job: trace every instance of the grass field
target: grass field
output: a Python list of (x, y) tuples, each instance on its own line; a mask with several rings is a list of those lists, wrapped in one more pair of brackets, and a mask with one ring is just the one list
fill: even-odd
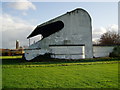
[(3, 58), (3, 62), (2, 75), (3, 75), (2, 79), (2, 84), (3, 88), (118, 88), (118, 65), (119, 61), (118, 60), (110, 61), (111, 60), (107, 61), (87, 62), (22, 62), (18, 60), (20, 59), (15, 60), (11, 60), (10, 58), (10, 61), (5, 59), (5, 61)]
[(21, 60), (22, 56), (0, 56), (0, 59), (17, 59), (15, 58), (19, 59), (20, 58)]

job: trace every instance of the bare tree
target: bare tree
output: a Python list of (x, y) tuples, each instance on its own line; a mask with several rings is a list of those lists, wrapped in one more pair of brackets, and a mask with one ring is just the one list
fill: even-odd
[(115, 32), (114, 32), (109, 31), (101, 35), (101, 37), (99, 41), (100, 43), (100, 45), (120, 45), (120, 34), (119, 34)]

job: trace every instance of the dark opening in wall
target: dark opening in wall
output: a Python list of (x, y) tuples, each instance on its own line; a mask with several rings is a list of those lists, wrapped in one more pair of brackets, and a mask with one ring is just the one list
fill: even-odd
[(33, 32), (27, 37), (27, 39), (35, 36), (40, 34), (44, 37), (43, 38), (50, 36), (50, 35), (55, 33), (56, 32), (60, 31), (64, 26), (64, 23), (61, 21), (57, 21), (43, 26), (37, 26)]

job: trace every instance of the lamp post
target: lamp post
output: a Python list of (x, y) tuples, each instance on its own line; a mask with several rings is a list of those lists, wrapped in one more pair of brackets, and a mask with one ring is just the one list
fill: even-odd
[(30, 45), (30, 38), (29, 40), (29, 47)]

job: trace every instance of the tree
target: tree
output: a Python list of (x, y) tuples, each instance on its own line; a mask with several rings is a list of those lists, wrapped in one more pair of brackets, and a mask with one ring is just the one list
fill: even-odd
[(120, 45), (120, 34), (119, 34), (115, 32), (113, 32), (109, 31), (101, 35), (101, 37), (99, 41), (100, 45)]
[(120, 46), (116, 46), (116, 48), (115, 46), (112, 52), (111, 52), (109, 56), (112, 57), (120, 57)]

